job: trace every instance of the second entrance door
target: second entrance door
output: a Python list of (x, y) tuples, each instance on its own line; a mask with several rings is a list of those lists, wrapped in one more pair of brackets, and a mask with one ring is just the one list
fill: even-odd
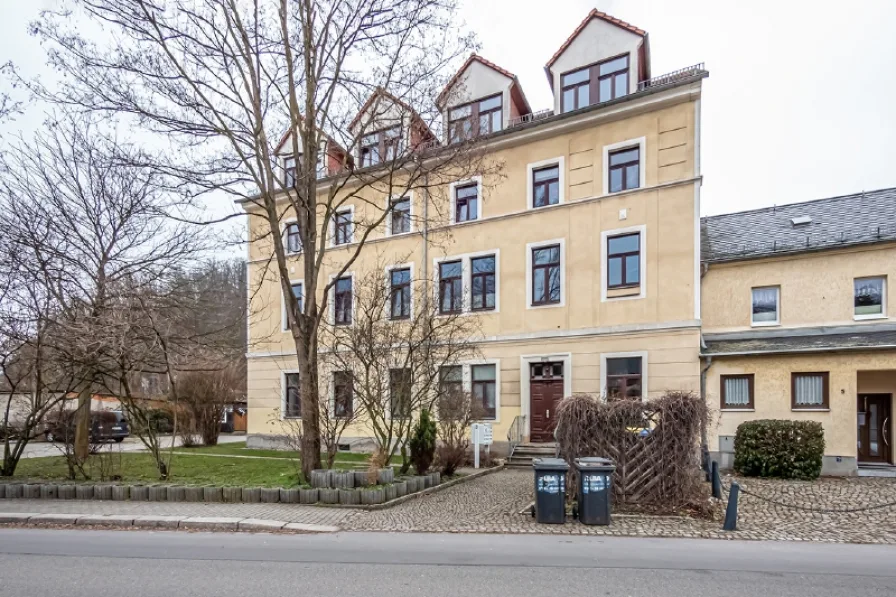
[(554, 422), (556, 415), (556, 405), (563, 398), (564, 390), (563, 378), (564, 374), (562, 362), (530, 363), (530, 442), (546, 442), (553, 441)]

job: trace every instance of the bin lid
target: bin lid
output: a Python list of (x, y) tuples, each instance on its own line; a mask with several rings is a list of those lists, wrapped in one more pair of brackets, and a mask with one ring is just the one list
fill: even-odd
[(569, 467), (568, 463), (563, 458), (537, 458), (532, 461), (534, 470), (557, 470), (568, 471)]
[(596, 469), (598, 468), (603, 469), (608, 467), (615, 468), (615, 465), (611, 459), (599, 457), (584, 457), (582, 458), (576, 458), (574, 462), (577, 468), (584, 469)]

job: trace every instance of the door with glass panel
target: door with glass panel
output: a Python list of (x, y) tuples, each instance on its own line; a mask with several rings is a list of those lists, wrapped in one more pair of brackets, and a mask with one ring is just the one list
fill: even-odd
[(892, 439), (891, 394), (863, 394), (858, 396), (857, 411), (857, 449), (859, 462), (880, 463), (887, 463), (892, 462), (892, 452), (891, 443)]

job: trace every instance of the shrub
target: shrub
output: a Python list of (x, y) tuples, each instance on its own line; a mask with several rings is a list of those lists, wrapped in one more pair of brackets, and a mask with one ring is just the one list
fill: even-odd
[(438, 418), (438, 434), (441, 440), (437, 449), (438, 459), (438, 465), (443, 476), (453, 475), (459, 467), (465, 463), (470, 443), (468, 435), (471, 423), (483, 417), (483, 408), (466, 392), (445, 392), (437, 400)]
[(419, 475), (426, 474), (430, 468), (434, 459), (436, 444), (437, 429), (428, 409), (423, 409), (415, 426), (409, 443), (411, 455), (410, 459), (416, 470)]
[(772, 420), (755, 420), (743, 423), (738, 427), (735, 438), (735, 470), (746, 476), (775, 477), (789, 479), (814, 479), (820, 476), (825, 445), (822, 423), (811, 421)]

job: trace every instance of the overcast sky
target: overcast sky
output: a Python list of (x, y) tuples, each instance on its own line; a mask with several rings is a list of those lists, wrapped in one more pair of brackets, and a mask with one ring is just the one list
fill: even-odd
[[(534, 111), (551, 106), (550, 89), (542, 67), (593, 7), (649, 31), (653, 76), (702, 62), (711, 74), (704, 82), (702, 135), (703, 215), (707, 215), (896, 186), (896, 33), (896, 0), (854, 0), (848, 3), (825, 0), (537, 0), (467, 0), (462, 16), (483, 42), (482, 55), (518, 75)], [(25, 30), (40, 8), (52, 5), (55, 0), (0, 0), (0, 63), (11, 60), (36, 73), (44, 62), (42, 48)], [(16, 125), (26, 127), (39, 121), (39, 115), (30, 114)]]

